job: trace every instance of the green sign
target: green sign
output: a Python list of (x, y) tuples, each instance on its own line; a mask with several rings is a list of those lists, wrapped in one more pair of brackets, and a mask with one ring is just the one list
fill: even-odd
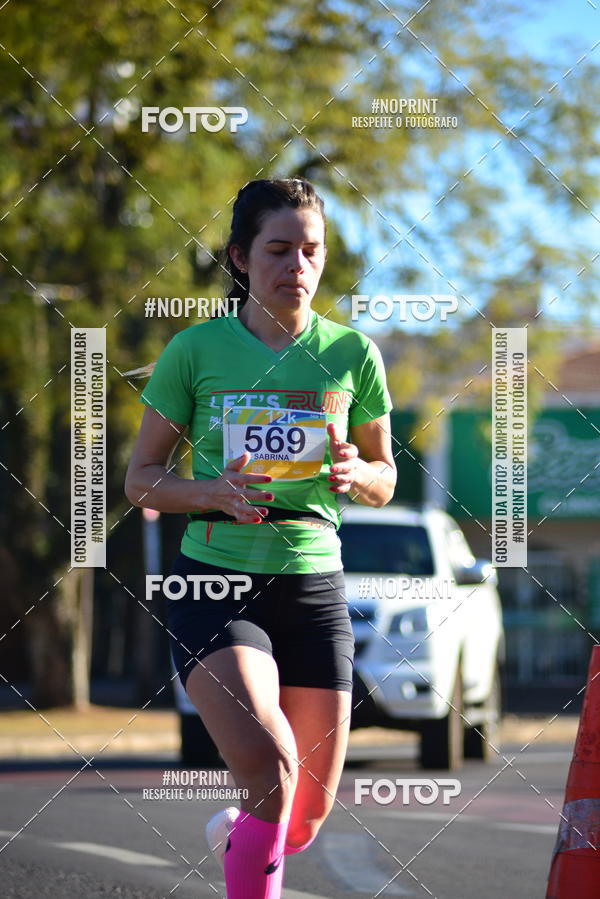
[[(540, 412), (534, 422), (528, 440), (528, 518), (600, 518), (600, 409), (584, 407), (580, 409), (547, 409)], [(491, 413), (477, 410), (454, 410), (451, 415), (450, 436), (450, 479), (449, 491), (457, 499), (449, 501), (448, 512), (458, 517), (491, 517)]]
[(409, 410), (401, 410), (391, 412), (392, 444), (392, 451), (394, 455), (398, 473), (396, 490), (392, 501), (399, 503), (421, 503), (423, 494), (422, 485), (424, 471), (421, 466), (422, 456), (416, 449), (412, 437), (417, 417), (416, 412)]

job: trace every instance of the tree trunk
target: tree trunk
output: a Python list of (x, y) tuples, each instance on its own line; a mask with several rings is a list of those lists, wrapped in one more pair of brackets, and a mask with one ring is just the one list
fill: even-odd
[[(137, 702), (142, 705), (152, 697), (159, 686), (157, 679), (157, 657), (158, 653), (157, 624), (153, 617), (160, 614), (159, 603), (155, 600), (144, 600), (143, 606), (136, 602), (135, 626), (136, 630), (135, 661), (136, 695)], [(146, 574), (159, 574), (161, 570), (161, 524), (160, 517), (150, 521), (143, 512), (140, 516), (144, 555), (144, 568)]]
[(55, 589), (56, 595), (41, 600), (38, 609), (28, 617), (29, 643), (32, 677), (32, 704), (39, 709), (68, 706), (81, 710), (89, 707), (89, 695), (93, 594), (93, 569), (75, 569), (65, 575)]

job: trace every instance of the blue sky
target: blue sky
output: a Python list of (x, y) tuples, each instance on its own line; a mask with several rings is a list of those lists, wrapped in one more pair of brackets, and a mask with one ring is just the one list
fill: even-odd
[[(600, 0), (593, 0), (596, 8), (587, 0), (542, 0), (528, 6), (520, 20), (513, 37), (529, 53), (568, 69), (585, 53), (600, 67), (600, 46), (591, 52), (593, 45), (600, 40)], [(557, 229), (555, 219), (548, 214), (545, 207), (532, 192), (524, 191), (515, 169), (514, 187), (510, 210), (511, 215), (531, 218), (535, 222), (536, 234), (560, 235), (561, 229), (572, 238), (576, 236), (580, 243), (590, 247), (589, 258), (600, 248), (600, 227), (591, 216), (582, 215), (577, 222), (570, 220)], [(400, 293), (405, 289), (401, 283), (396, 284), (383, 264), (353, 292), (374, 295)], [(544, 312), (545, 316), (565, 325), (575, 323), (580, 315), (567, 293), (560, 292), (560, 302), (555, 302)], [(445, 278), (441, 278), (425, 267), (422, 280), (410, 292), (445, 294), (452, 292)], [(387, 330), (392, 323), (373, 324), (366, 315), (353, 325), (376, 335)], [(515, 163), (499, 148), (489, 170), (493, 172), (513, 167)], [(374, 258), (378, 258), (392, 246), (397, 238), (390, 230), (388, 242), (374, 248)], [(451, 280), (457, 280), (451, 273), (447, 255), (441, 251), (437, 264)], [(411, 325), (408, 321), (403, 327), (411, 330), (436, 328), (435, 322)], [(560, 291), (560, 278), (557, 283), (548, 285), (545, 302)], [(344, 229), (349, 238), (356, 237), (357, 230), (353, 223), (345, 223), (349, 226)], [(600, 308), (592, 319), (600, 334)], [(470, 290), (464, 294), (478, 306), (478, 298)], [(420, 203), (418, 199), (414, 208), (415, 219), (419, 214)], [(566, 273), (562, 283), (569, 279), (571, 273)], [(597, 115), (597, 110), (590, 109), (590, 115)], [(593, 268), (600, 266), (599, 258)], [(411, 252), (407, 247), (405, 251), (409, 256)]]
[(594, 0), (595, 8), (586, 0), (552, 0), (544, 3), (527, 17), (521, 29), (521, 40), (527, 39), (528, 46), (541, 56), (545, 56), (569, 37), (584, 51), (591, 46), (600, 36), (600, 0)]

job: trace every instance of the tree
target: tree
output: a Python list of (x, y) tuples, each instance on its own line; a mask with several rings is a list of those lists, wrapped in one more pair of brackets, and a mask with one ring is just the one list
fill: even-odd
[[(89, 612), (90, 575), (69, 570), (69, 480), (69, 327), (107, 325), (109, 368), (109, 516), (116, 529), (128, 509), (122, 490), (125, 465), (141, 413), (136, 386), (120, 373), (154, 359), (181, 321), (144, 323), (142, 308), (145, 296), (222, 295), (222, 270), (217, 251), (225, 243), (235, 190), (252, 177), (296, 174), (315, 180), (331, 208), (329, 260), (316, 307), (342, 319), (348, 315), (348, 298), (375, 259), (374, 246), (389, 249), (390, 275), (406, 286), (417, 277), (418, 249), (439, 263), (439, 253), (451, 251), (451, 268), (469, 271), (493, 313), (505, 300), (509, 268), (481, 261), (504, 253), (511, 236), (496, 225), (495, 216), (511, 199), (509, 186), (493, 180), (483, 165), (463, 177), (477, 142), (502, 140), (526, 187), (535, 190), (556, 214), (585, 215), (599, 188), (593, 177), (595, 134), (579, 113), (581, 97), (598, 97), (598, 70), (586, 59), (551, 93), (556, 66), (532, 58), (493, 31), (518, 21), (518, 10), (507, 4), (492, 21), (482, 0), (428, 4), (415, 16), (407, 3), (389, 11), (379, 2), (247, 2), (234, 5), (149, 0), (84, 6), (75, 18), (58, 0), (24, 1), (3, 14), (0, 182), (2, 312), (0, 379), (5, 500), (0, 516), (8, 537), (5, 553), (19, 580), (10, 599), (29, 634), (36, 706), (86, 702), (85, 637)], [(353, 127), (352, 116), (369, 114), (373, 97), (423, 97), (434, 92), (445, 112), (460, 116), (460, 130), (365, 129)], [(140, 131), (142, 106), (239, 105), (249, 109), (248, 124), (235, 133)], [(516, 232), (527, 261), (522, 267), (520, 292), (526, 294), (534, 265), (538, 284), (554, 280), (570, 250), (539, 241), (523, 219)], [(466, 310), (459, 325), (471, 338), (453, 342), (453, 364), (442, 350), (449, 333), (438, 337), (439, 372), (470, 363), (487, 338), (486, 327)], [(574, 192), (560, 190), (534, 156), (559, 169)], [(432, 213), (414, 226), (414, 203), (430, 194)], [(347, 221), (360, 222), (361, 246), (351, 245), (347, 233)], [(543, 114), (520, 115), (534, 109), (543, 92)], [(394, 382), (399, 397), (406, 382), (401, 373)]]

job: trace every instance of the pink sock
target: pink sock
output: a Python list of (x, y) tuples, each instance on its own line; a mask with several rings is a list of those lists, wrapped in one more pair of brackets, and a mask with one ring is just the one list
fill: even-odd
[(285, 843), (284, 854), (287, 855), (296, 853), (301, 852), (308, 848), (312, 844), (316, 838), (316, 835), (303, 844), (297, 847), (292, 847)]
[(285, 837), (289, 821), (277, 823), (261, 820), (248, 813), (241, 811), (229, 836), (228, 847), (224, 856), (224, 870), (228, 899), (280, 899), (283, 879)]

